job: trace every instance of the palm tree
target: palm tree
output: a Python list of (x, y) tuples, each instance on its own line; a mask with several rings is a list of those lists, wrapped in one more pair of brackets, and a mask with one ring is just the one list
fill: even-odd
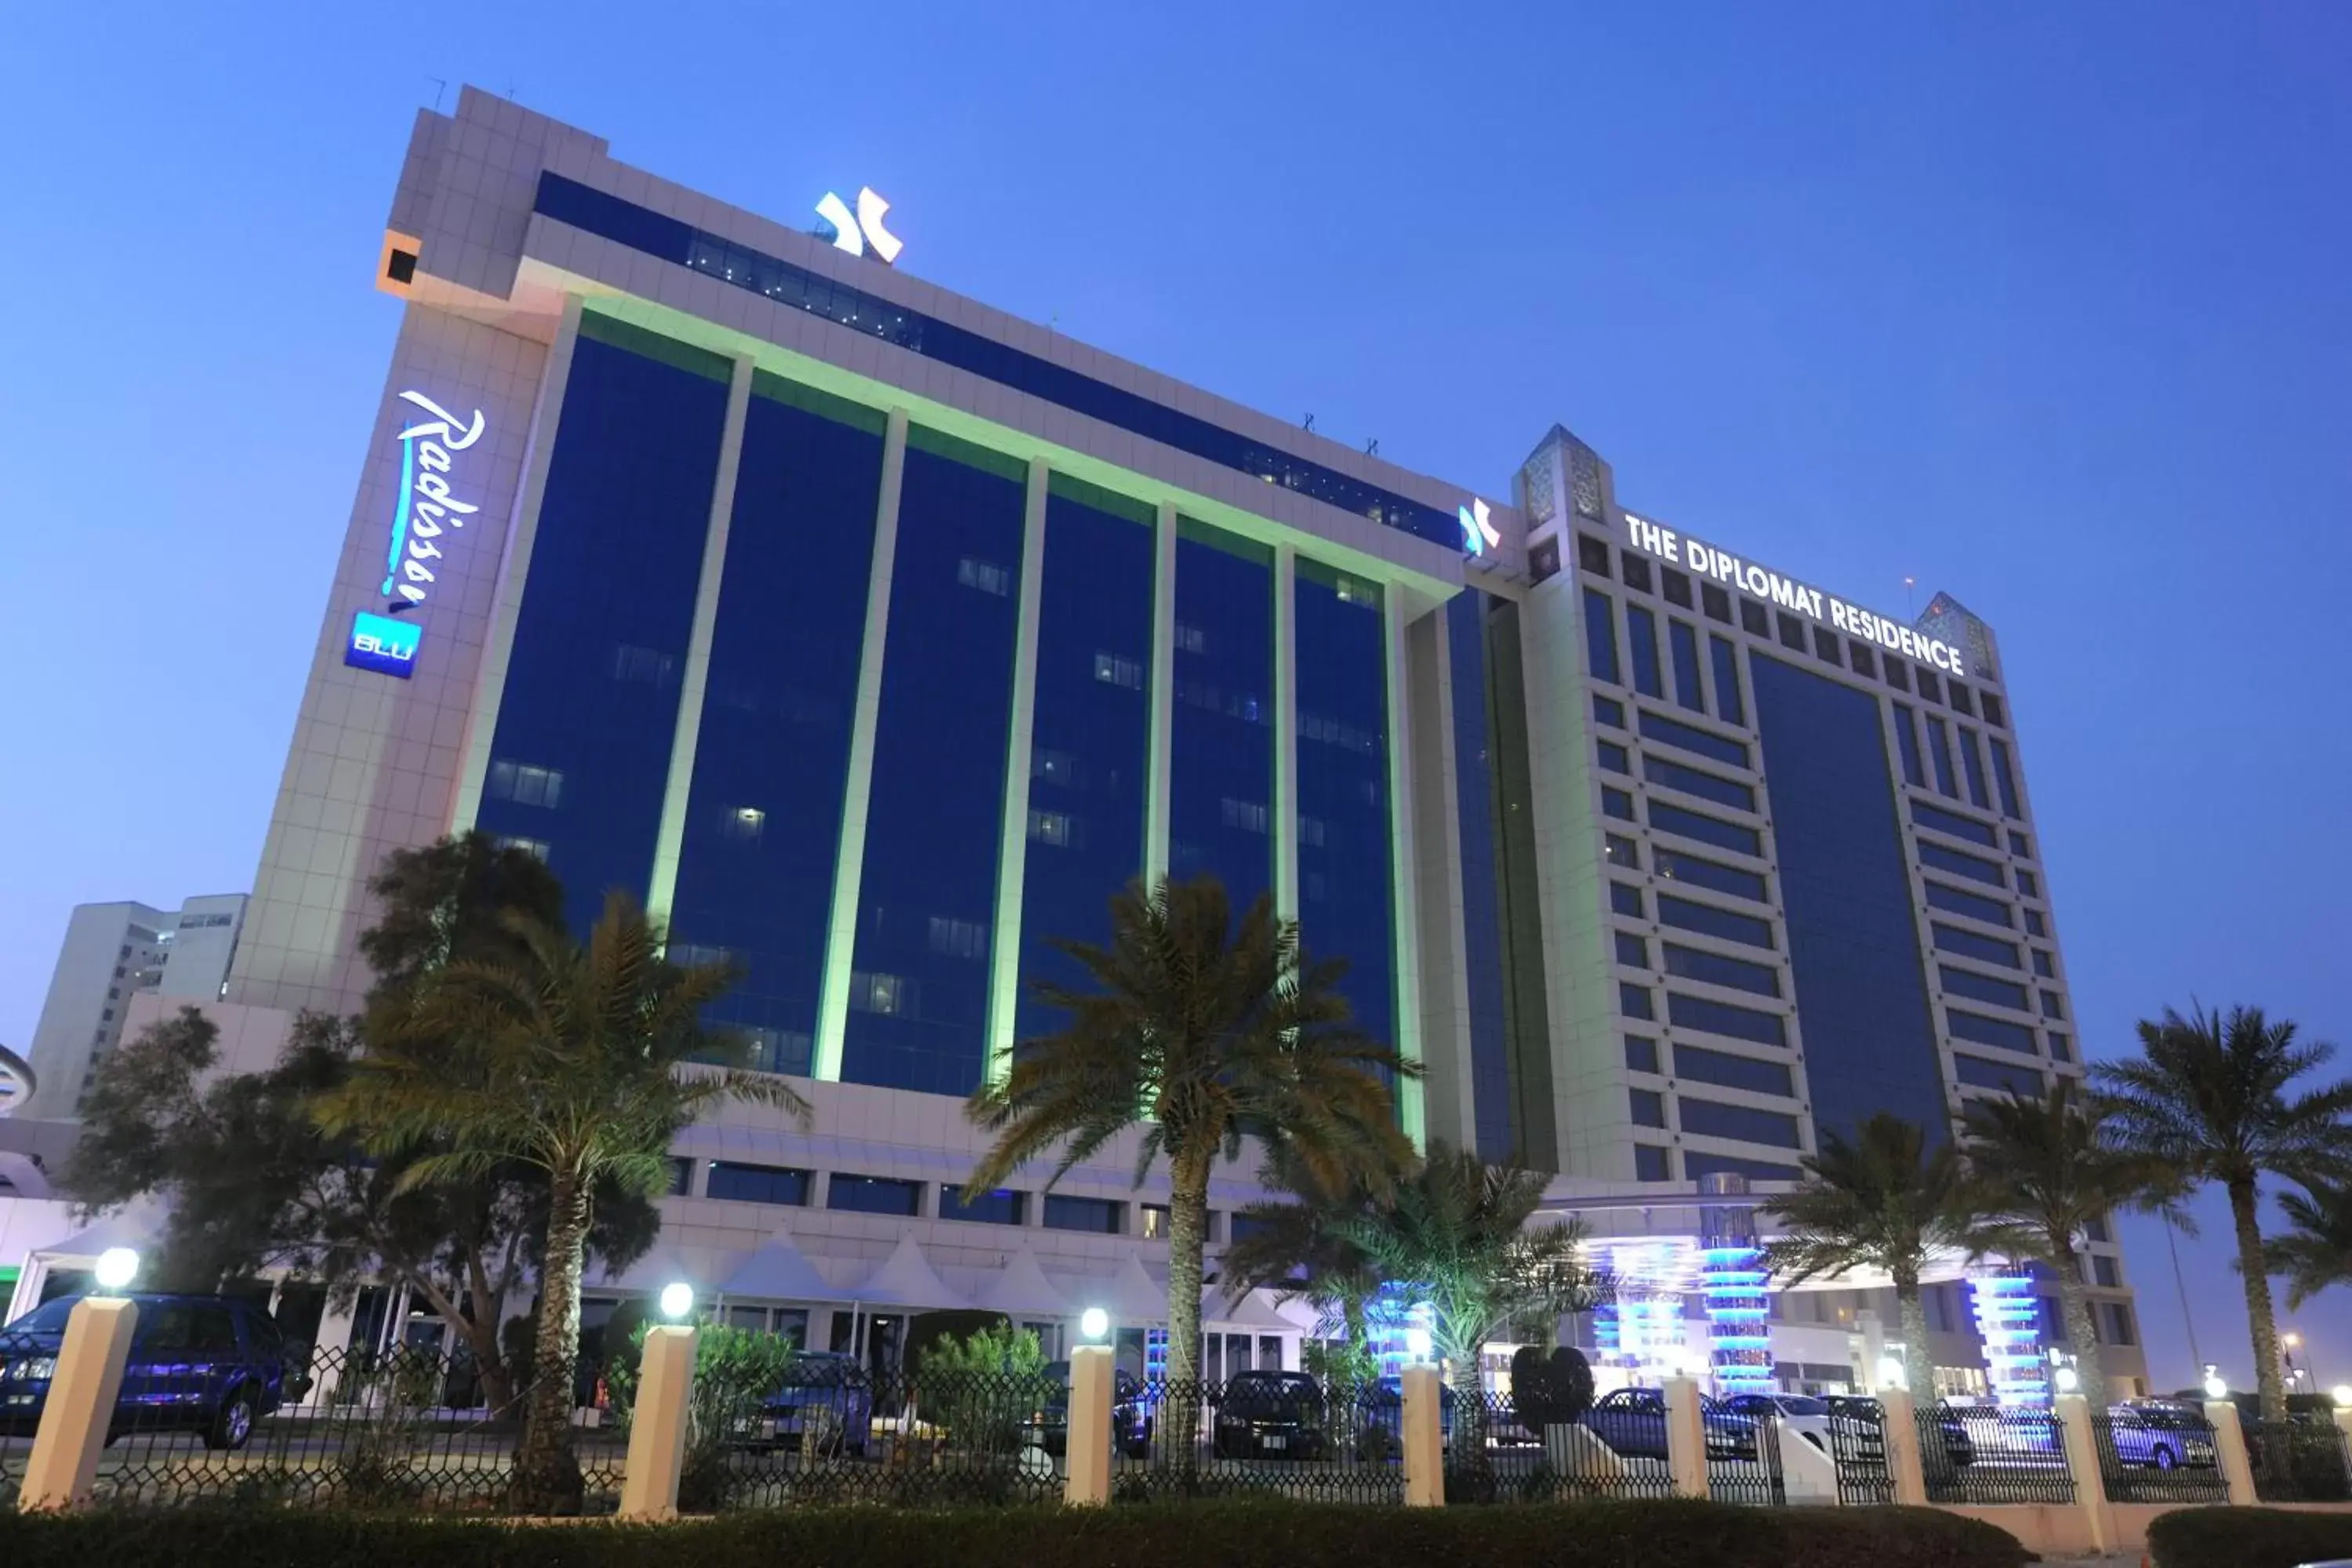
[[(519, 955), (508, 962), (458, 961), (438, 969), (382, 1031), (382, 1040), (316, 1112), (329, 1131), (352, 1133), (383, 1154), (430, 1146), (403, 1174), (405, 1187), (474, 1181), (511, 1162), (543, 1172), (550, 1197), (526, 1425), (517, 1461), (518, 1502), (539, 1510), (577, 1504), (583, 1481), (571, 1448), (572, 1389), (579, 1340), (581, 1273), (598, 1186), (648, 1198), (667, 1190), (668, 1145), (677, 1131), (727, 1100), (776, 1105), (805, 1118), (807, 1103), (780, 1079), (740, 1070), (743, 1043), (704, 1026), (700, 1015), (733, 981), (726, 964), (678, 967), (661, 957), (661, 936), (628, 895), (614, 890), (584, 948), (550, 923), (523, 914), (509, 917)], [(406, 1038), (431, 1043), (424, 1053), (404, 1050)]]
[(1784, 1232), (1764, 1247), (1768, 1267), (1786, 1283), (1859, 1270), (1884, 1271), (1894, 1279), (1908, 1378), (1916, 1389), (1923, 1389), (1930, 1361), (1920, 1277), (1929, 1253), (1941, 1248), (1971, 1249), (1973, 1221), (1966, 1167), (1958, 1147), (1948, 1140), (1930, 1147), (1924, 1129), (1883, 1110), (1862, 1123), (1854, 1140), (1824, 1129), (1818, 1152), (1800, 1161), (1807, 1179), (1794, 1191), (1766, 1200), (1759, 1212), (1781, 1223)]
[(2284, 1420), (2285, 1405), (2275, 1321), (2258, 1220), (2261, 1176), (2272, 1173), (2297, 1180), (2339, 1177), (2352, 1167), (2346, 1145), (2352, 1084), (2341, 1082), (2306, 1093), (2292, 1093), (2298, 1080), (2330, 1061), (2335, 1048), (2323, 1042), (2298, 1043), (2293, 1022), (2269, 1023), (2260, 1008), (2239, 1006), (2223, 1015), (2194, 1008), (2186, 1018), (2168, 1007), (2159, 1020), (2139, 1023), (2140, 1058), (2098, 1065), (2097, 1082), (2113, 1105), (2116, 1133), (2122, 1142), (2165, 1163), (2188, 1184), (2221, 1184), (2228, 1194), (2249, 1317), (2263, 1420)]
[(1479, 1356), (1486, 1342), (1515, 1322), (1541, 1322), (1547, 1330), (1561, 1315), (1589, 1310), (1601, 1300), (1606, 1286), (1581, 1261), (1584, 1227), (1575, 1220), (1529, 1226), (1550, 1181), (1545, 1173), (1483, 1161), (1475, 1152), (1433, 1141), (1427, 1156), (1401, 1182), (1388, 1205), (1373, 1205), (1334, 1228), (1362, 1253), (1372, 1271), (1411, 1300), (1429, 1306), (1432, 1347), (1441, 1357), (1456, 1398), (1454, 1429), (1457, 1448), (1475, 1458), (1483, 1456), (1484, 1401)]
[(2289, 1233), (2265, 1241), (2265, 1269), (2287, 1279), (2289, 1309), (2297, 1310), (2315, 1294), (2333, 1286), (2352, 1284), (2352, 1186), (2313, 1179), (2304, 1194), (2282, 1193), (2277, 1201), (2290, 1226)]
[(1263, 1188), (1292, 1195), (1260, 1199), (1236, 1211), (1231, 1221), (1233, 1237), (1219, 1264), (1228, 1299), (1236, 1300), (1252, 1289), (1267, 1289), (1282, 1300), (1305, 1299), (1339, 1322), (1351, 1347), (1367, 1343), (1369, 1305), (1382, 1285), (1381, 1273), (1348, 1227), (1375, 1211), (1381, 1197), (1373, 1182), (1353, 1172), (1340, 1189), (1328, 1188), (1285, 1149), (1271, 1154), (1259, 1176)]
[(1171, 1169), (1168, 1377), (1171, 1437), (1188, 1454), (1194, 1430), (1203, 1244), (1210, 1173), (1218, 1157), (1237, 1158), (1244, 1133), (1261, 1137), (1334, 1189), (1360, 1172), (1376, 1183), (1410, 1155), (1383, 1074), (1402, 1078), (1420, 1068), (1352, 1027), (1349, 1005), (1337, 990), (1345, 963), (1306, 959), (1295, 922), (1277, 920), (1262, 894), (1233, 928), (1226, 894), (1213, 875), (1129, 886), (1110, 901), (1111, 944), (1056, 943), (1093, 981), (1092, 990), (1035, 982), (1038, 998), (1069, 1016), (1062, 1032), (1020, 1042), (1006, 1074), (970, 1096), (967, 1116), (998, 1136), (969, 1177), (968, 1189), (992, 1190), (1027, 1161), (1060, 1150), (1049, 1184), (1137, 1121), (1146, 1124), (1135, 1179), (1164, 1154)]
[(2038, 1260), (2055, 1272), (2067, 1335), (2075, 1349), (2083, 1393), (2104, 1406), (2106, 1386), (2086, 1288), (2075, 1249), (2089, 1227), (2115, 1210), (2157, 1206), (2178, 1194), (2179, 1182), (2162, 1163), (2135, 1150), (2116, 1146), (2110, 1133), (2112, 1109), (2086, 1093), (2077, 1080), (2060, 1077), (2042, 1099), (2017, 1095), (1974, 1102), (1967, 1108), (1965, 1152), (1976, 1191), (1971, 1205), (1983, 1217), (1978, 1243), (2016, 1261)]

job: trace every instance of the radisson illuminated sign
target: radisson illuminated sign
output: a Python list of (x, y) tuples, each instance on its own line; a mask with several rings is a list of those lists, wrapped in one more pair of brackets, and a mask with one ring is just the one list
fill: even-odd
[(446, 558), (444, 542), (480, 508), (453, 493), (449, 479), (457, 454), (473, 447), (487, 431), (486, 415), (478, 407), (468, 420), (458, 417), (419, 391), (403, 390), (398, 397), (431, 417), (405, 426), (396, 437), (401, 450), (400, 475), (386, 556), (386, 574), (378, 591), (384, 599), (384, 613), (357, 612), (347, 638), (344, 664), (404, 679), (412, 673), (421, 639), (421, 627), (393, 617), (423, 606), (438, 577), (436, 563)]
[(1693, 575), (1736, 586), (1748, 594), (1890, 650), (1933, 666), (1954, 676), (1967, 676), (1961, 650), (1950, 643), (1927, 637), (1895, 620), (1850, 605), (1701, 541), (1629, 513), (1624, 514), (1628, 542), (1635, 549), (1688, 570)]

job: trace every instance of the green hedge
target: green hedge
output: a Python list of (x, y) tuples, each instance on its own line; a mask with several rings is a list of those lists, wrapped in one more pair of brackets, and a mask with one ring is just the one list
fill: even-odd
[(2293, 1568), (2301, 1563), (2352, 1558), (2352, 1514), (2305, 1512), (2256, 1508), (2218, 1507), (2179, 1510), (2158, 1517), (2148, 1527), (2148, 1547), (2157, 1568)]
[(0, 1517), (0, 1563), (10, 1568), (83, 1568), (109, 1563), (163, 1568), (1037, 1568), (1040, 1563), (1083, 1563), (1094, 1568), (1401, 1568), (1483, 1563), (1507, 1568), (2015, 1568), (2031, 1559), (2011, 1536), (1990, 1525), (1927, 1509), (1748, 1509), (1693, 1500), (1632, 1500), (1422, 1510), (1265, 1501), (951, 1512), (865, 1508), (744, 1513), (662, 1526), (510, 1524), (416, 1518), (223, 1510)]

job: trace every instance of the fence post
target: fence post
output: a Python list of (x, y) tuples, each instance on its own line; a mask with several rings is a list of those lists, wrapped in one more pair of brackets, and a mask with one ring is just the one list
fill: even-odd
[(87, 1507), (90, 1500), (98, 1460), (114, 1415), (137, 1319), (135, 1303), (125, 1298), (89, 1297), (79, 1302), (70, 1312), (20, 1489), (20, 1511), (58, 1510)]
[(2084, 1512), (2095, 1552), (2103, 1554), (2114, 1548), (2116, 1533), (2110, 1523), (2103, 1468), (2092, 1425), (2087, 1399), (2080, 1394), (2057, 1395), (2053, 1401), (2053, 1415), (2060, 1427), (2062, 1453), (2073, 1479), (2077, 1501)]
[(693, 1325), (663, 1324), (647, 1329), (643, 1345), (638, 1392), (633, 1411), (618, 1517), (625, 1520), (663, 1521), (677, 1518), (678, 1491), (690, 1421), (689, 1409), (698, 1335)]
[(1694, 1379), (1677, 1377), (1665, 1380), (1664, 1390), (1669, 1470), (1676, 1496), (1705, 1498), (1709, 1495), (1706, 1437), (1700, 1389)]
[(1103, 1506), (1110, 1500), (1114, 1369), (1112, 1348), (1108, 1345), (1080, 1345), (1072, 1350), (1068, 1415), (1066, 1440), (1066, 1503), (1077, 1506)]
[(2338, 1405), (2333, 1412), (2334, 1423), (2339, 1433), (2337, 1453), (2340, 1460), (2346, 1465), (2347, 1481), (2352, 1483), (2352, 1409)]
[(1906, 1506), (1927, 1506), (1927, 1499), (1915, 1399), (1907, 1389), (1887, 1388), (1878, 1394), (1882, 1411), (1882, 1442), (1895, 1504)]
[(2258, 1500), (2239, 1407), (2231, 1401), (2208, 1401), (2203, 1407), (2206, 1417), (2213, 1429), (2219, 1466), (2227, 1486), (2229, 1504), (2238, 1506), (2253, 1506)]
[[(1402, 1370), (1401, 1439), (1405, 1505), (1409, 1507), (1442, 1506), (1444, 1500), (1442, 1389), (1437, 1367), (1425, 1365), (1408, 1365)], [(1468, 1417), (1457, 1411), (1457, 1421)]]

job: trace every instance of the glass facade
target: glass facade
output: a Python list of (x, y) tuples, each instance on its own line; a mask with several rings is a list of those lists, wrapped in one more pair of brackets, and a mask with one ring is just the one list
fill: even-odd
[(714, 1017), (749, 1031), (763, 1068), (804, 1076), (810, 1070), (836, 863), (882, 470), (884, 416), (762, 374), (756, 376), (749, 403), (671, 918), (674, 943), (731, 954), (742, 968), (740, 984), (712, 1008)]
[(1944, 1137), (1948, 1123), (1943, 1084), (1895, 800), (1876, 698), (1772, 657), (1750, 658), (1749, 672), (1775, 831), (1789, 946), (1816, 1123), (1849, 1134), (1874, 1112), (1888, 1110)]
[(643, 900), (650, 880), (728, 398), (730, 363), (588, 312), (583, 315), (568, 376), (476, 826), (489, 835), (535, 840), (567, 889), (566, 921), (581, 935), (594, 923), (607, 889), (620, 888)]
[(1171, 875), (1180, 879), (1212, 871), (1223, 884), (1237, 913), (1270, 888), (1273, 869), (1274, 712), (1273, 552), (1188, 520), (1180, 520), (1176, 555), (1169, 861)]
[(961, 1096), (979, 1083), (982, 1069), (1020, 571), (1026, 469), (1007, 458), (916, 426), (906, 447), (889, 609), (891, 635), (882, 677), (842, 1073), (845, 1080)]
[(1350, 966), (1340, 985), (1361, 1031), (1387, 1044), (1396, 1043), (1394, 947), (1384, 624), (1380, 591), (1374, 584), (1333, 572), (1303, 558), (1297, 563), (1295, 588), (1297, 710), (1297, 795), (1301, 936), (1311, 955), (1345, 959)]
[(1512, 1131), (1509, 1044), (1495, 821), (1496, 775), (1489, 741), (1484, 622), (1487, 614), (1486, 594), (1470, 587), (1445, 605), (1442, 632), (1448, 641), (1465, 928), (1464, 934), (1475, 1145), (1481, 1156), (1499, 1162), (1517, 1148)]
[(1143, 869), (1154, 559), (1153, 512), (1140, 504), (1057, 475), (1049, 483), (1040, 591), (1020, 942), (1022, 992), (1015, 1015), (1018, 1037), (1028, 1037), (1061, 1027), (1066, 1016), (1035, 1002), (1027, 982), (1039, 977), (1077, 984), (1084, 972), (1048, 941), (1057, 938), (1099, 944), (1108, 941), (1108, 901)]

